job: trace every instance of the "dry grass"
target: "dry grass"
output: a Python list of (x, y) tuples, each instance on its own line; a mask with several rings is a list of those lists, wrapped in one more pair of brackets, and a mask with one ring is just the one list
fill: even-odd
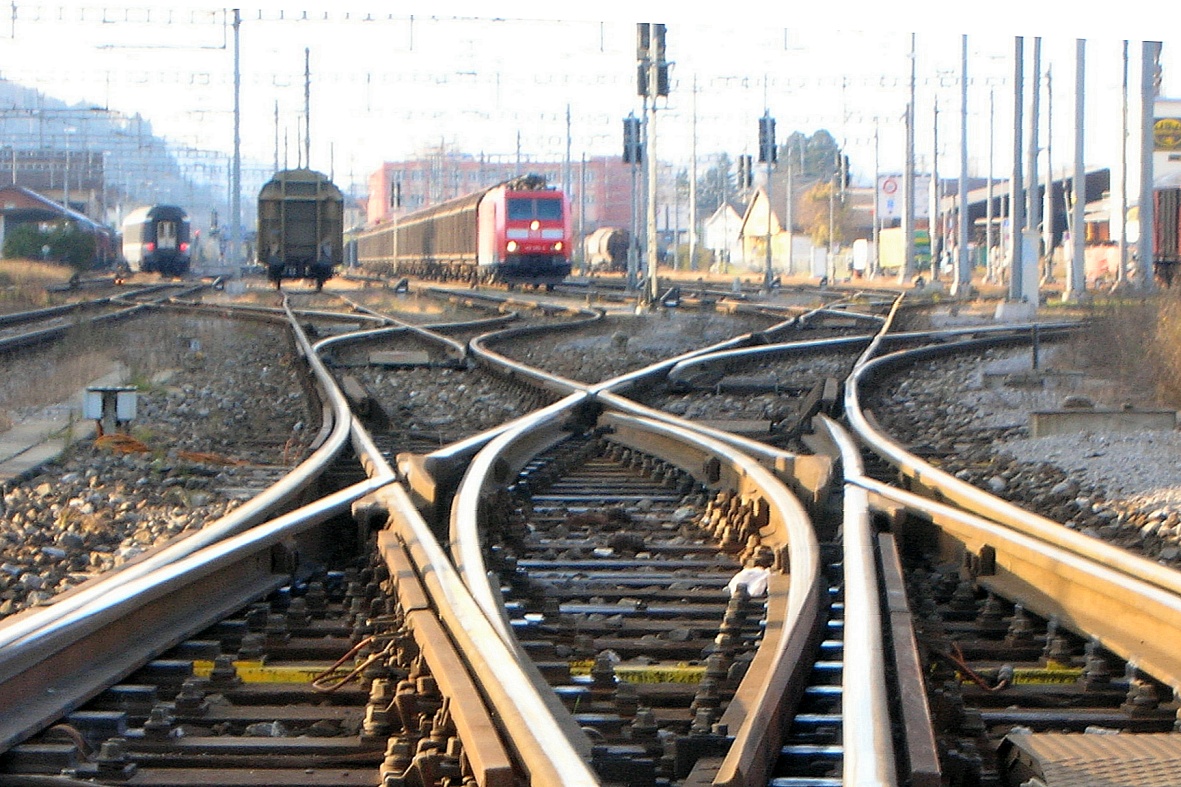
[(116, 353), (110, 342), (92, 332), (84, 338), (80, 330), (53, 348), (40, 348), (40, 352), (18, 351), (10, 354), (1, 361), (6, 374), (0, 375), (0, 430), (10, 429), (19, 419), (22, 410), (41, 407), (67, 400), (90, 382), (111, 370), (116, 358)]
[(0, 312), (12, 312), (45, 307), (53, 304), (47, 287), (68, 282), (73, 273), (72, 269), (63, 266), (22, 259), (2, 259), (0, 263)]
[(8, 429), (21, 419), (22, 412), (66, 401), (91, 382), (121, 365), (131, 380), (147, 380), (160, 370), (177, 367), (180, 348), (179, 341), (169, 341), (171, 325), (165, 316), (153, 316), (132, 324), (99, 327), (80, 325), (52, 346), (44, 345), (12, 352), (0, 358), (0, 368), (5, 371), (0, 377), (0, 431)]
[(1181, 296), (1169, 290), (1151, 297), (1114, 299), (1094, 302), (1090, 311), (1090, 328), (1072, 345), (1073, 355), (1078, 366), (1091, 374), (1111, 380), (1124, 394), (1123, 398), (1135, 404), (1181, 409)]
[(1149, 354), (1145, 359), (1153, 374), (1153, 386), (1160, 404), (1173, 408), (1181, 408), (1181, 293), (1169, 291), (1158, 297)]

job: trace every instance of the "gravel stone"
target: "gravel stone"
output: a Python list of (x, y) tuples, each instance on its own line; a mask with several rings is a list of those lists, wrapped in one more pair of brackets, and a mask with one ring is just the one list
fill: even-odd
[[(136, 418), (129, 431), (148, 451), (123, 454), (90, 440), (75, 443), (60, 458), (40, 468), (33, 476), (0, 486), (0, 544), (4, 550), (0, 574), (18, 581), (0, 585), (0, 617), (51, 601), (53, 597), (156, 546), (220, 518), (241, 503), (229, 490), (256, 485), (253, 477), (276, 479), (306, 455), (310, 436), (294, 427), (311, 419), (302, 383), (303, 373), (284, 326), (161, 314), (121, 326), (118, 341), (129, 350), (132, 366), (152, 381), (141, 382)], [(5, 360), (7, 374), (23, 374), (20, 357)], [(200, 351), (188, 352), (189, 342), (177, 342), (178, 336), (199, 338)]]
[[(886, 432), (909, 446), (931, 446), (935, 463), (957, 477), (1067, 526), (1143, 553), (1169, 564), (1178, 564), (1181, 516), (1181, 431), (1144, 431), (1132, 433), (1097, 431), (1032, 438), (1027, 427), (1031, 411), (1058, 408), (1065, 402), (1089, 403), (1096, 408), (1116, 409), (1130, 402), (1146, 406), (1116, 381), (1078, 375), (1047, 378), (1044, 387), (993, 383), (1006, 375), (1029, 374), (1029, 350), (990, 350), (981, 357), (958, 357), (927, 362), (885, 382), (869, 396), (869, 403)], [(965, 451), (963, 445), (969, 441), (981, 450)], [(1044, 367), (1052, 368), (1053, 351)]]

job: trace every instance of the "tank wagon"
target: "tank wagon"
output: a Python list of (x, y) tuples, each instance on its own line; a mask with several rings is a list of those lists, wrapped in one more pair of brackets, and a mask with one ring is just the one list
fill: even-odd
[(615, 227), (603, 227), (596, 230), (584, 239), (584, 247), (587, 261), (592, 271), (615, 272), (627, 271), (628, 251), (631, 241), (631, 233), (626, 229)]
[(122, 224), (122, 256), (130, 270), (136, 272), (156, 272), (164, 276), (181, 277), (189, 272), (191, 263), (190, 246), (190, 221), (186, 212), (180, 207), (167, 205), (156, 205), (137, 208), (127, 215)]
[(387, 274), (476, 283), (502, 283), (508, 286), (529, 285), (551, 289), (570, 274), (571, 223), (568, 199), (562, 191), (548, 186), (542, 177), (530, 174), (393, 220), (361, 233), (357, 236), (357, 260), (360, 265)]
[(292, 169), (278, 172), (260, 191), (258, 203), (257, 252), (259, 264), (266, 268), (268, 278), (279, 288), (283, 279), (304, 279), (313, 282), (319, 290), (343, 259), (343, 194), (324, 174), (308, 169)]

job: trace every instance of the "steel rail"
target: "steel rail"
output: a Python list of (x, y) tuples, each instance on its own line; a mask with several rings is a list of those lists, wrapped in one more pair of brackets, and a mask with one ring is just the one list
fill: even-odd
[[(356, 303), (350, 299), (339, 296), (358, 311), (370, 314), (389, 322), (425, 330), (430, 334), (443, 334), (453, 331), (457, 332), (466, 330), (489, 329), (501, 327), (508, 325), (520, 318), (520, 314), (516, 312), (499, 313), (495, 316), (466, 320), (439, 322), (412, 323), (389, 316), (362, 304)], [(476, 304), (475, 308), (488, 308), (483, 304)], [(436, 294), (424, 293), (429, 297), (437, 298)]]
[(81, 322), (96, 324), (103, 324), (129, 318), (138, 312), (150, 307), (142, 304), (127, 307), (108, 314), (89, 317), (81, 321), (41, 329), (6, 338), (0, 339), (0, 352), (34, 345), (40, 343), (57, 339), (76, 329)]
[[(789, 591), (770, 596), (783, 607), (767, 611), (769, 623), (759, 654), (720, 721), (735, 732), (735, 740), (722, 764), (714, 783), (737, 785), (765, 783), (799, 694), (798, 685), (811, 663), (807, 657), (819, 634), (821, 596), (819, 550), (809, 518), (801, 505), (773, 475), (754, 460), (725, 445), (682, 426), (605, 412), (599, 423), (611, 429), (611, 439), (674, 463), (711, 488), (732, 488), (745, 497), (760, 497), (769, 503), (770, 521), (761, 534), (767, 546), (789, 553)], [(486, 493), (507, 484), (536, 455), (566, 436), (552, 417), (538, 417), (534, 424), (524, 423), (498, 436), (474, 458), (457, 492), (452, 509), (451, 534), (452, 561), (475, 600), (507, 646), (522, 659), (528, 659), (513, 636), (498, 585), (494, 587), (483, 559), (479, 515)], [(717, 459), (720, 476), (711, 480), (705, 471)], [(537, 690), (550, 691), (543, 683)]]
[(0, 623), (0, 680), (4, 680), (16, 666), (11, 656), (22, 642), (35, 639), (39, 632), (76, 609), (99, 599), (123, 584), (259, 523), (283, 506), (289, 505), (315, 481), (343, 448), (352, 431), (352, 418), (346, 399), (319, 358), (293, 315), (288, 316), (301, 353), (311, 368), (320, 391), (330, 423), (328, 436), (310, 456), (288, 474), (258, 495), (189, 537), (155, 551), (115, 572), (82, 585), (49, 606), (36, 608), (12, 617)]
[(482, 501), (490, 490), (508, 485), (524, 466), (536, 455), (566, 438), (569, 432), (563, 428), (564, 417), (589, 395), (583, 392), (531, 413), (515, 422), (511, 428), (503, 430), (481, 449), (470, 462), (453, 499), (451, 508), (449, 537), (452, 562), (477, 603), (504, 641), (514, 648), (516, 640), (498, 588), (490, 584), (484, 560), (478, 515)]
[(683, 383), (687, 377), (695, 371), (710, 366), (735, 362), (746, 362), (766, 356), (771, 356), (805, 352), (823, 348), (835, 349), (867, 345), (873, 340), (869, 334), (859, 336), (812, 339), (751, 347), (745, 347), (710, 353), (681, 361), (668, 370), (668, 380), (674, 384)]
[[(467, 349), (466, 345), (438, 333), (425, 326), (412, 323), (383, 314), (364, 305), (355, 303), (351, 299), (340, 297), (356, 311), (366, 313), (383, 320), (387, 323), (402, 330), (413, 334), (429, 342), (442, 345), (461, 362), (467, 357)], [(367, 337), (357, 336), (358, 339)]]
[(836, 449), (844, 476), (842, 544), (845, 613), (842, 683), (842, 737), (843, 759), (842, 780), (845, 785), (893, 787), (898, 783), (894, 753), (893, 732), (889, 707), (882, 616), (874, 535), (870, 520), (869, 496), (866, 490), (853, 484), (865, 474), (858, 449), (850, 435), (833, 420), (822, 415), (817, 418), (827, 438)]
[(1048, 541), (1037, 536), (950, 505), (868, 478), (860, 478), (851, 482), (869, 491), (873, 507), (894, 515), (901, 508), (933, 523), (976, 557), (989, 556), (978, 564), (975, 582), (1005, 597), (1019, 600), (1027, 608), (1048, 619), (1056, 618), (1060, 624), (1083, 636), (1096, 638), (1103, 646), (1176, 690), (1181, 692), (1181, 593), (1128, 573), (1103, 559), (1102, 550), (1077, 551), (1070, 543)]
[(757, 460), (784, 481), (791, 485), (796, 495), (814, 505), (818, 503), (830, 484), (834, 468), (833, 463), (828, 457), (795, 453), (756, 440), (702, 424), (641, 404), (614, 392), (603, 391), (596, 393), (595, 400), (604, 406), (622, 413), (686, 427), (709, 438), (730, 446)]
[[(589, 402), (597, 398), (598, 392), (634, 386), (658, 376), (679, 360), (691, 357), (697, 352), (709, 352), (730, 347), (737, 343), (758, 342), (756, 334), (746, 334), (704, 349), (690, 352), (598, 384), (587, 384), (520, 364), (488, 347), (490, 343), (512, 337), (562, 327), (558, 326), (527, 326), (520, 329), (493, 332), (476, 337), (469, 343), (471, 358), (511, 380), (525, 379), (558, 396), (576, 396), (579, 401)], [(398, 457), (399, 476), (403, 477), (420, 500), (429, 505), (434, 503), (437, 488), (447, 479), (454, 478), (479, 450), (501, 433), (518, 425), (527, 415), (422, 455), (405, 454)], [(594, 311), (592, 321), (602, 319), (602, 313)], [(593, 394), (589, 399), (581, 394), (589, 390)]]
[(19, 312), (0, 314), (0, 326), (15, 325), (43, 320), (63, 315), (80, 312), (108, 305), (114, 299), (110, 297), (104, 297), (93, 300)]
[[(193, 536), (164, 551), (173, 553), (172, 560), (147, 559), (106, 582), (101, 581), (46, 609), (56, 614), (37, 616), (38, 627), (18, 640), (8, 640), (0, 648), (0, 673), (4, 687), (0, 694), (0, 750), (9, 747), (159, 653), (232, 610), (282, 585), (288, 578), (273, 573), (273, 549), (288, 544), (294, 536), (342, 512), (346, 507), (393, 481), (394, 473), (363, 427), (334, 401), (333, 420), (348, 427), (342, 434), (351, 438), (355, 452), (370, 478), (271, 521), (245, 530), (238, 526), (224, 531), (232, 534), (214, 542)], [(315, 360), (323, 395), (334, 400), (326, 370)], [(295, 328), (309, 360), (319, 351)], [(201, 600), (202, 615), (196, 616), (180, 599)], [(337, 451), (321, 450), (320, 461), (331, 461)], [(210, 526), (207, 530), (224, 525), (231, 515)], [(5, 628), (0, 634), (16, 633)]]
[[(764, 466), (720, 441), (715, 441), (689, 428), (607, 412), (601, 422), (613, 428), (612, 439), (671, 461), (697, 477), (703, 471), (706, 457), (719, 459), (722, 475), (717, 485), (734, 487), (741, 496), (762, 496), (767, 502), (771, 520), (759, 533), (765, 544), (779, 551), (787, 549), (788, 561), (784, 568), (789, 579), (784, 608), (767, 610), (768, 626), (757, 654), (720, 720), (735, 737), (712, 777), (712, 784), (730, 787), (752, 787), (766, 783), (805, 686), (822, 632), (824, 593), (820, 564), (820, 551), (811, 520), (799, 502)], [(686, 450), (699, 461), (685, 463)], [(785, 600), (781, 594), (769, 594), (769, 599)]]
[(44, 727), (164, 651), (228, 614), (289, 582), (290, 576), (275, 571), (275, 550), (286, 547), (299, 534), (347, 510), (354, 501), (390, 483), (388, 477), (371, 478), (270, 521), (194, 550), (105, 586), (101, 594), (84, 594), (68, 611), (42, 627), (34, 635), (0, 649), (0, 751)]
[(569, 314), (573, 315), (584, 314), (594, 311), (586, 308), (534, 300), (524, 300), (519, 298), (502, 296), (465, 289), (451, 289), (439, 287), (425, 287), (421, 291), (431, 296), (468, 305), (480, 304), (486, 308), (488, 304), (496, 304), (499, 309), (503, 311), (516, 307), (527, 310), (538, 310), (548, 314)]
[(879, 429), (863, 412), (860, 405), (860, 389), (890, 367), (938, 352), (946, 353), (959, 349), (975, 349), (981, 343), (970, 342), (965, 344), (897, 352), (866, 364), (855, 372), (846, 388), (845, 413), (852, 430), (869, 448), (895, 465), (914, 487), (929, 490), (940, 499), (951, 501), (966, 510), (1021, 531), (1038, 539), (1064, 547), (1103, 563), (1114, 569), (1149, 582), (1171, 593), (1181, 593), (1181, 574), (1155, 562), (1109, 546), (1098, 540), (1066, 528), (1062, 524), (1025, 510), (961, 480), (914, 455)]
[[(682, 381), (696, 370), (713, 365), (753, 360), (765, 356), (774, 356), (808, 351), (826, 347), (838, 348), (873, 344), (875, 337), (867, 334), (862, 336), (840, 337), (794, 341), (751, 347), (742, 347), (694, 357), (678, 362), (667, 374), (673, 384)], [(1012, 337), (1024, 341), (1024, 337), (1031, 332), (1033, 325), (980, 326), (887, 334), (878, 333), (881, 339), (874, 348), (874, 352), (884, 346), (922, 341), (937, 343), (945, 343), (965, 337), (976, 337), (986, 342), (995, 342), (1004, 337)], [(1077, 322), (1063, 322), (1038, 325), (1038, 329), (1051, 337), (1079, 327)]]
[[(157, 285), (118, 296), (111, 296), (75, 304), (71, 304), (4, 315), (0, 315), (0, 325), (18, 325), (77, 313), (79, 321), (50, 327), (0, 339), (0, 351), (21, 348), (63, 337), (82, 323), (100, 324), (129, 318), (149, 305), (125, 299), (135, 295), (151, 293), (169, 285)], [(85, 317), (81, 314), (87, 310), (105, 306), (122, 307), (111, 313)]]
[(208, 311), (218, 313), (231, 313), (248, 314), (278, 320), (285, 320), (289, 311), (297, 317), (345, 322), (367, 322), (383, 324), (385, 320), (367, 315), (315, 310), (291, 309), (284, 307), (272, 307), (249, 304), (239, 304), (231, 303), (219, 304), (196, 301), (186, 301), (179, 298), (170, 298), (169, 300), (158, 305), (197, 311)]
[(404, 488), (399, 484), (390, 484), (375, 494), (384, 501), (392, 519), (391, 527), (396, 530), (413, 557), (421, 578), (451, 636), (468, 659), (467, 664), (502, 722), (507, 736), (520, 756), (532, 784), (575, 787), (588, 787), (601, 783), (586, 763), (590, 745), (585, 741), (575, 744), (578, 728), (570, 718), (564, 727), (559, 720), (562, 709), (536, 670), (529, 671), (530, 663), (510, 647), (497, 631), (450, 562)]
[[(590, 743), (584, 740), (580, 748), (569, 743), (579, 730), (571, 719), (565, 729), (554, 718), (562, 708), (548, 689), (539, 692), (540, 675), (508, 650), (466, 588), (403, 486), (395, 483), (376, 491), (373, 497), (389, 516), (388, 526), (379, 536), (379, 549), (396, 577), (399, 554), (407, 554), (429, 599), (429, 609), (412, 610), (408, 615), (416, 626), (416, 637), (427, 637), (427, 625), (437, 616), (448, 636), (459, 647), (475, 683), (493, 709), (508, 742), (518, 753), (525, 769), (538, 784), (598, 785), (597, 779), (586, 764)], [(499, 742), (485, 720), (468, 708), (472, 698), (461, 688), (451, 707), (466, 753), (481, 785), (507, 785), (506, 767), (498, 753)], [(362, 336), (353, 334), (328, 339), (316, 345), (318, 352)], [(440, 665), (431, 663), (442, 643), (423, 643), (424, 653), (433, 672)], [(439, 681), (462, 685), (461, 677), (450, 672)], [(354, 429), (368, 437), (359, 422)]]
[[(533, 381), (544, 389), (559, 396), (574, 396), (586, 406), (618, 390), (627, 389), (657, 378), (677, 362), (699, 354), (724, 350), (739, 344), (759, 343), (759, 334), (745, 334), (703, 349), (689, 352), (603, 382), (589, 385), (520, 364), (488, 347), (489, 343), (506, 338), (506, 332), (499, 331), (475, 337), (469, 344), (471, 356), (476, 362), (488, 366), (511, 380), (522, 379)], [(478, 451), (504, 431), (516, 427), (527, 415), (423, 455), (403, 454), (397, 459), (399, 475), (424, 505), (434, 505), (439, 487), (454, 481)], [(791, 463), (793, 455), (772, 449), (766, 445), (698, 425), (693, 426), (699, 430), (749, 451), (756, 451), (765, 458), (771, 450), (770, 464)], [(618, 398), (610, 403), (621, 409), (635, 407), (630, 412), (675, 423), (689, 423), (683, 419)], [(527, 332), (547, 330), (547, 326), (529, 326), (527, 330), (519, 332), (515, 328), (512, 337)], [(584, 391), (590, 391), (591, 397), (581, 396)], [(790, 320), (780, 325), (790, 325)]]
[[(1155, 562), (1107, 544), (1024, 509), (965, 482), (909, 453), (903, 446), (883, 433), (860, 408), (860, 391), (888, 369), (930, 355), (980, 347), (985, 340), (902, 351), (865, 363), (853, 373), (846, 388), (845, 415), (855, 435), (870, 449), (897, 467), (915, 491), (934, 497), (936, 502), (910, 506), (924, 516), (933, 511), (945, 514), (936, 504), (946, 501), (973, 515), (990, 521), (1041, 544), (1041, 549), (1096, 563), (1119, 580), (1102, 579), (1113, 588), (1120, 586), (1140, 588), (1159, 605), (1160, 620), (1172, 620), (1171, 604), (1181, 596), (1181, 574)], [(1126, 631), (1121, 620), (1103, 619), (1078, 628), (1084, 633), (1105, 632), (1096, 634), (1103, 645), (1121, 656), (1154, 664), (1155, 675), (1181, 690), (1181, 642), (1175, 640), (1163, 653), (1149, 641), (1148, 630), (1159, 636), (1159, 623), (1137, 631)], [(1042, 606), (1061, 603), (1067, 606), (1060, 616), (1068, 626), (1073, 621), (1091, 621), (1092, 615), (1085, 605), (1077, 608), (1070, 596), (1064, 601), (1042, 600)], [(1041, 596), (1041, 588), (1053, 587), (1059, 582), (1049, 575), (1030, 581), (1026, 593)], [(1109, 618), (1136, 619), (1134, 600), (1126, 613), (1109, 613)], [(1095, 609), (1110, 609), (1111, 602), (1094, 601)], [(914, 494), (904, 498), (912, 504), (927, 499)], [(1028, 567), (1040, 562), (1032, 558), (1022, 562)], [(871, 487), (885, 497), (885, 492), (875, 483)], [(1070, 590), (1074, 596), (1087, 595), (1080, 590)], [(1018, 575), (1017, 582), (1027, 582)]]

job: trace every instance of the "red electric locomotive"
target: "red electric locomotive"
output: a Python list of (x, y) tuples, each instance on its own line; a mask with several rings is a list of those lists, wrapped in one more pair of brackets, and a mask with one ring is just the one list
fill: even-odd
[(460, 280), (474, 283), (497, 282), (508, 286), (531, 285), (551, 289), (571, 272), (570, 252), (572, 231), (568, 199), (561, 191), (547, 186), (544, 179), (530, 174), (457, 199), (397, 219), (360, 234), (357, 239), (357, 263), (381, 272), (442, 280)]

